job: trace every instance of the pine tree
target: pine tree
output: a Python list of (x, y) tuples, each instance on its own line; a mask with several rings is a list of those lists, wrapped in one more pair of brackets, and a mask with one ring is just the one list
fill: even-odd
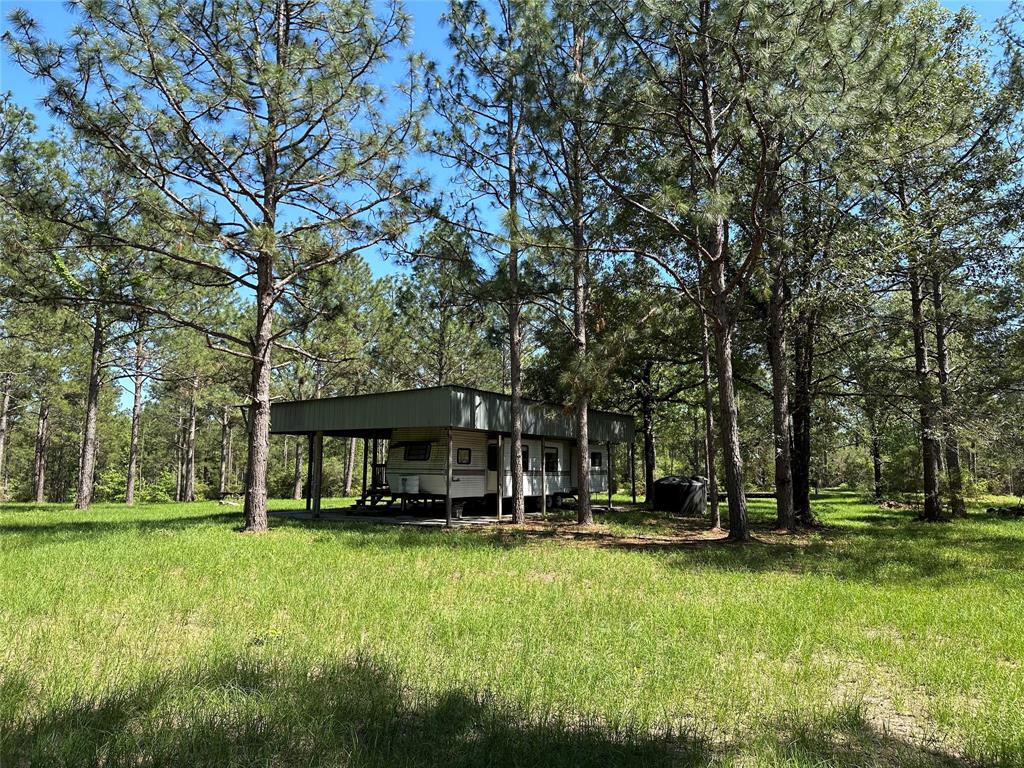
[[(409, 18), (393, 5), (378, 16), (368, 4), (354, 0), (299, 3), (292, 0), (120, 1), (107, 3), (77, 2), (72, 7), (81, 17), (69, 41), (51, 44), (40, 38), (38, 26), (24, 10), (15, 12), (7, 38), (14, 57), (28, 72), (51, 86), (45, 102), (51, 112), (114, 156), (148, 186), (155, 203), (165, 210), (164, 237), (140, 240), (118, 230), (107, 234), (112, 241), (137, 246), (158, 260), (174, 263), (178, 277), (252, 293), (251, 322), (245, 334), (235, 334), (207, 326), (202, 330), (250, 359), (245, 530), (266, 530), (270, 398), (275, 309), (291, 282), (308, 270), (338, 262), (351, 254), (397, 241), (406, 220), (402, 208), (421, 185), (405, 176), (400, 161), (417, 137), (418, 116), (410, 77), (400, 89), (408, 104), (392, 117), (376, 75), (409, 34)], [(315, 230), (329, 247), (318, 250), (303, 249), (303, 238)]]

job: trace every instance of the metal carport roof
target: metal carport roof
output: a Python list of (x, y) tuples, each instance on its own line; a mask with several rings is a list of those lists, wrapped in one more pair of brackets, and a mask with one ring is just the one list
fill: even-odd
[[(511, 398), (504, 394), (457, 386), (443, 386), (429, 388), (307, 400), (274, 402), (271, 407), (271, 432), (277, 434), (311, 434), (319, 431), (327, 435), (386, 436), (392, 429), (420, 427), (447, 427), (507, 434), (511, 433)], [(576, 433), (572, 408), (533, 401), (523, 400), (523, 434), (529, 436), (575, 439)], [(589, 410), (589, 437), (594, 442), (628, 443), (632, 441), (634, 433), (633, 417), (627, 415)]]

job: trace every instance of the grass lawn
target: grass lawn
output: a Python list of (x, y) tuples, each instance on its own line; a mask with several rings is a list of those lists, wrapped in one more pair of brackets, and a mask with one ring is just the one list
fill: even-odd
[(933, 526), (913, 521), (912, 511), (883, 510), (847, 494), (827, 494), (816, 502), (824, 528), (808, 535), (782, 537), (770, 532), (772, 502), (752, 501), (760, 541), (741, 547), (707, 540), (696, 521), (669, 521), (630, 511), (600, 516), (601, 525), (583, 535), (566, 523), (445, 530), (275, 520), (265, 536), (239, 535), (239, 508), (215, 504), (96, 507), (82, 514), (62, 505), (0, 506), (0, 766), (231, 766), (630, 765), (863, 766), (1024, 765), (1024, 522), (984, 517)]

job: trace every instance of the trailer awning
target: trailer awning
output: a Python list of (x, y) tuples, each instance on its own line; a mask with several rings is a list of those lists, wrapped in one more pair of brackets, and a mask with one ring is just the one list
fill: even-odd
[[(271, 432), (275, 434), (313, 434), (318, 432), (335, 436), (389, 436), (391, 429), (433, 427), (464, 429), (506, 434), (511, 434), (511, 398), (504, 394), (456, 386), (443, 386), (430, 388), (307, 400), (274, 402), (271, 407)], [(572, 439), (576, 437), (575, 421), (572, 409), (568, 407), (523, 400), (523, 432), (524, 436)], [(634, 434), (633, 417), (621, 414), (589, 410), (589, 439), (596, 442), (630, 443)]]

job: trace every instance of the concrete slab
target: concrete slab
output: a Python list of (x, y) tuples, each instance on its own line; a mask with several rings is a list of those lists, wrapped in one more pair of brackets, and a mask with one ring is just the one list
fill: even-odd
[[(313, 520), (343, 523), (369, 523), (421, 527), (445, 527), (445, 517), (423, 515), (419, 516), (404, 514), (397, 510), (393, 513), (381, 514), (384, 510), (377, 510), (378, 514), (367, 514), (348, 510), (353, 508), (322, 510), (319, 518), (315, 518), (311, 513), (304, 510), (291, 510), (269, 511), (269, 516), (301, 520)], [(495, 516), (466, 516), (452, 519), (452, 527), (494, 524), (499, 522)], [(505, 524), (511, 521), (506, 515), (500, 522)], [(529, 513), (528, 517), (536, 517), (539, 513)]]

